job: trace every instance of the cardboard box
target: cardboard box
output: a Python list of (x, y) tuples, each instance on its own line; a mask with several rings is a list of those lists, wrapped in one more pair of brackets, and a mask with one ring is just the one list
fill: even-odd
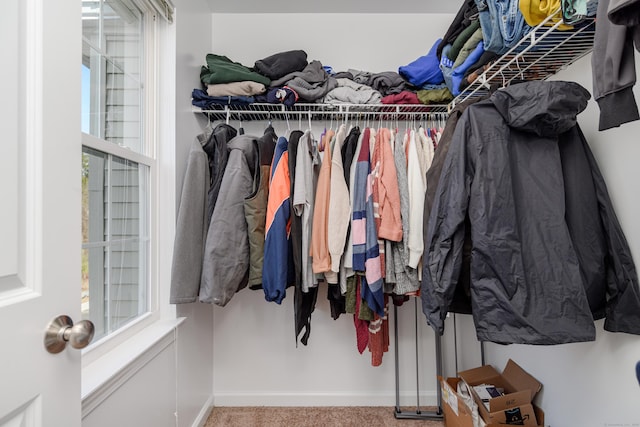
[(462, 380), (459, 378), (449, 378), (445, 381), (442, 377), (439, 377), (442, 395), (442, 408), (444, 415), (445, 427), (474, 427), (471, 409), (467, 406), (457, 392), (457, 383)]
[[(492, 366), (484, 366), (459, 373), (460, 378), (439, 379), (442, 393), (442, 408), (445, 419), (445, 427), (473, 427), (473, 419), (471, 409), (464, 403), (463, 399), (457, 392), (457, 383), (463, 379), (471, 386), (485, 383), (495, 385), (505, 389), (505, 395), (489, 400), (489, 410), (477, 395), (472, 392), (480, 415), (487, 424), (487, 427), (508, 427), (518, 420), (526, 425), (544, 427), (544, 412), (532, 403), (535, 396), (543, 385), (510, 359), (502, 373), (497, 372)], [(510, 420), (511, 424), (504, 424)]]
[(504, 395), (489, 400), (488, 409), (472, 388), (471, 392), (477, 404), (480, 414), (487, 424), (504, 424), (511, 420), (521, 420), (522, 425), (536, 426), (543, 423), (536, 419), (532, 403), (536, 395), (542, 389), (542, 384), (513, 361), (509, 360), (502, 373), (497, 372), (492, 366), (487, 365), (457, 373), (465, 382), (471, 386), (482, 384), (491, 384), (504, 390)]

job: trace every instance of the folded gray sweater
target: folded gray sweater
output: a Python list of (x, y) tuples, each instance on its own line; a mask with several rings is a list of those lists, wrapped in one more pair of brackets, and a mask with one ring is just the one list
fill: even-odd
[(312, 102), (324, 97), (327, 93), (336, 87), (337, 83), (335, 78), (329, 76), (319, 61), (314, 60), (305, 67), (303, 71), (291, 73), (279, 79), (272, 82), (271, 87), (287, 86), (296, 91), (302, 100)]
[(333, 104), (377, 104), (381, 103), (382, 96), (380, 93), (369, 86), (357, 83), (347, 78), (336, 79), (339, 86), (327, 93), (322, 102)]

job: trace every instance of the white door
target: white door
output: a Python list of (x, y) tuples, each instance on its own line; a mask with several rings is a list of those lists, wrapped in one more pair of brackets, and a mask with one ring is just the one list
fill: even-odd
[(69, 315), (74, 321), (80, 318), (81, 192), (80, 88), (81, 30), (81, 2), (64, 0), (3, 0), (0, 20), (0, 191), (0, 427), (18, 427), (39, 426), (68, 427), (80, 426), (80, 351), (69, 347), (58, 354), (49, 354), (43, 345), (44, 332), (48, 322), (58, 315)]

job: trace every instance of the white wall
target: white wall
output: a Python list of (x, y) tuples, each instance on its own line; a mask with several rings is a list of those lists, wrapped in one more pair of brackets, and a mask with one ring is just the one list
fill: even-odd
[[(635, 376), (635, 364), (640, 358), (640, 337), (626, 334), (614, 334), (603, 330), (603, 321), (598, 321), (596, 342), (543, 347), (516, 345), (503, 346), (487, 344), (487, 362), (502, 369), (509, 357), (513, 359), (543, 383), (543, 390), (539, 405), (545, 410), (547, 424), (554, 427), (563, 426), (599, 427), (604, 426), (640, 426), (640, 388)], [(601, 132), (597, 130), (599, 110), (593, 98), (587, 108), (579, 117), (579, 123), (602, 171), (619, 220), (625, 233), (637, 266), (640, 267), (640, 202), (638, 194), (640, 147), (638, 136), (640, 132), (640, 122), (626, 124), (619, 128)], [(589, 55), (559, 74), (556, 79), (576, 81), (592, 92), (592, 78)], [(634, 91), (636, 99), (640, 99), (640, 88), (636, 87)], [(640, 62), (636, 57), (636, 67), (640, 67)]]
[[(380, 367), (373, 368), (368, 350), (362, 356), (357, 352), (352, 315), (344, 315), (336, 321), (331, 319), (329, 305), (326, 299), (326, 287), (321, 287), (317, 306), (312, 318), (309, 347), (294, 344), (293, 290), (289, 289), (282, 305), (265, 302), (263, 291), (241, 290), (225, 308), (214, 307), (214, 392), (216, 405), (370, 405), (393, 406), (395, 402), (394, 348), (393, 342)], [(213, 53), (226, 55), (232, 60), (251, 66), (257, 60), (278, 52), (293, 49), (305, 49), (309, 60), (316, 59), (338, 71), (352, 68), (374, 72), (395, 70), (426, 53), (434, 42), (445, 33), (453, 18), (452, 14), (246, 14), (213, 14)], [(415, 334), (414, 306), (413, 300), (400, 307), (400, 387), (403, 405), (416, 405)], [(420, 405), (434, 404), (436, 391), (434, 335), (418, 307)], [(445, 371), (455, 373), (453, 327), (450, 321), (444, 341), (446, 356)], [(475, 341), (475, 348), (460, 356), (460, 363), (479, 365), (478, 345)], [(262, 135), (266, 122), (243, 122), (246, 133)], [(286, 131), (286, 123), (275, 122), (276, 132)], [(292, 129), (298, 126), (298, 119), (290, 121)], [(320, 135), (319, 123), (315, 123), (315, 134)]]
[(301, 49), (307, 52), (309, 61), (316, 59), (338, 71), (345, 71), (349, 68), (374, 72), (397, 71), (399, 66), (405, 65), (426, 53), (436, 40), (444, 35), (453, 19), (453, 14), (383, 13), (321, 13), (259, 14), (253, 13), (231, 14), (213, 14), (213, 52), (227, 56), (232, 60), (252, 67), (255, 61), (276, 53), (288, 50)]
[(176, 427), (175, 415), (176, 409), (176, 352), (175, 341), (171, 340), (160, 352), (141, 366), (130, 378), (126, 380), (92, 411), (82, 419), (82, 427), (138, 427), (143, 426), (166, 427)]
[[(204, 62), (205, 55), (210, 51), (211, 29), (211, 21), (208, 6), (204, 0), (175, 0), (176, 10), (176, 119), (175, 138), (176, 198), (176, 203), (179, 202), (188, 153), (191, 143), (204, 125), (200, 117), (191, 111), (191, 90), (199, 86), (200, 67)], [(206, 412), (212, 403), (213, 349), (213, 339), (211, 331), (213, 315), (212, 308), (206, 304), (195, 303), (176, 305), (177, 316), (186, 318), (178, 330), (177, 345), (177, 389), (178, 427), (190, 426), (206, 417)]]

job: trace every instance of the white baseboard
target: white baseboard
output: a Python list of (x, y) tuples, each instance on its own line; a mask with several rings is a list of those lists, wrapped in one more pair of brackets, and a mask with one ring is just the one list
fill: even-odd
[(205, 424), (213, 407), (214, 398), (212, 394), (202, 407), (199, 413), (193, 422), (192, 427), (203, 427)]
[[(301, 392), (281, 393), (229, 392), (215, 392), (215, 406), (387, 406), (392, 407), (396, 404), (394, 392), (376, 393), (365, 394), (352, 392), (299, 393)], [(435, 406), (437, 402), (437, 396), (435, 391), (422, 391), (420, 395), (420, 406)], [(415, 406), (417, 401), (415, 392), (400, 392), (400, 406)]]

